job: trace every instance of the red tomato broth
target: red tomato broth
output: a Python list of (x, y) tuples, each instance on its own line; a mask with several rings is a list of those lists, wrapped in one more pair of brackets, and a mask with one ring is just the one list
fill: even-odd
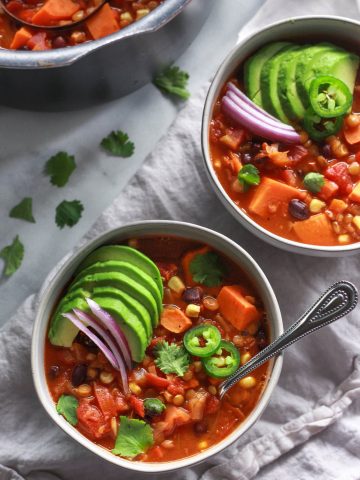
[[(54, 31), (38, 28), (22, 27), (4, 13), (0, 13), (0, 48), (22, 50), (47, 50), (72, 46), (103, 37), (113, 33), (133, 23), (149, 13), (160, 5), (164, 0), (111, 0), (96, 13), (87, 20), (71, 28)], [(57, 5), (57, 0), (48, 0), (37, 2), (30, 0), (10, 0), (6, 2), (8, 8), (12, 13), (25, 21), (38, 25), (51, 26), (65, 26), (86, 17), (91, 10), (99, 4), (99, 0), (67, 0), (67, 4), (72, 5), (62, 15), (54, 11), (51, 16), (47, 12), (38, 14), (47, 3), (51, 2)]]
[[(265, 149), (266, 145), (273, 146), (274, 142), (254, 136), (221, 112), (221, 100), (226, 91), (226, 84), (231, 81), (242, 89), (236, 76), (232, 75), (225, 84), (215, 104), (209, 130), (209, 140), (210, 154), (214, 170), (222, 186), (238, 208), (263, 228), (281, 237), (297, 242), (308, 244), (314, 243), (318, 245), (335, 246), (354, 243), (360, 241), (360, 226), (354, 226), (353, 218), (360, 215), (360, 202), (349, 199), (349, 193), (360, 181), (360, 143), (349, 144), (344, 136), (349, 129), (349, 117), (360, 113), (360, 77), (359, 72), (353, 98), (352, 114), (345, 118), (343, 128), (334, 136), (330, 137), (322, 144), (304, 137), (304, 143), (297, 145), (279, 145), (279, 152), (289, 152), (289, 156), (303, 156), (299, 160), (284, 166), (278, 166), (268, 160)], [(299, 237), (294, 228), (295, 223), (301, 223), (290, 215), (287, 202), (269, 206), (268, 214), (264, 217), (251, 212), (249, 207), (256, 193), (258, 187), (254, 186), (243, 192), (237, 179), (238, 170), (245, 164), (243, 161), (246, 154), (250, 155), (249, 159), (259, 170), (261, 178), (266, 177), (296, 187), (299, 199), (302, 195), (308, 207), (312, 199), (319, 199), (326, 204), (321, 213), (324, 213), (332, 228), (322, 236), (322, 232), (317, 230), (315, 243)], [(302, 179), (308, 172), (317, 172), (325, 175), (326, 186), (317, 194), (308, 192), (302, 183)], [(330, 167), (339, 168), (340, 163), (348, 168), (352, 164), (355, 173), (350, 175), (347, 171), (345, 182), (341, 172), (332, 176), (329, 172)], [(340, 200), (346, 203), (344, 211), (337, 211), (330, 206), (333, 199)], [(223, 143), (220, 138), (228, 134), (240, 143)], [(330, 189), (339, 187), (335, 193)], [(360, 115), (356, 120), (360, 121)]]
[[(181, 341), (185, 333), (175, 334), (168, 331), (160, 324), (153, 332), (153, 340), (148, 349), (144, 360), (128, 373), (130, 388), (134, 384), (140, 387), (141, 391), (132, 393), (137, 399), (158, 398), (164, 402), (167, 408), (161, 416), (152, 418), (150, 423), (154, 430), (155, 444), (145, 453), (138, 456), (136, 460), (149, 462), (170, 461), (194, 455), (216, 444), (231, 433), (242, 423), (255, 407), (267, 382), (269, 373), (267, 364), (263, 365), (250, 374), (257, 381), (253, 388), (244, 388), (238, 384), (220, 401), (214, 388), (222, 381), (209, 377), (199, 365), (199, 361), (194, 356), (187, 373), (189, 378), (181, 378), (173, 374), (164, 375), (155, 365), (152, 347), (157, 340), (166, 340), (170, 343)], [(81, 409), (85, 411), (85, 417), (91, 417), (90, 426), (80, 416), (76, 428), (91, 441), (110, 450), (114, 447), (116, 437), (112, 429), (111, 418), (101, 415), (101, 408), (95, 393), (96, 385), (100, 385), (108, 391), (113, 399), (117, 397), (116, 406), (110, 398), (110, 403), (116, 411), (116, 419), (121, 415), (126, 415), (132, 418), (140, 418), (134, 409), (134, 405), (121, 392), (121, 377), (110, 365), (101, 352), (79, 343), (82, 333), (75, 340), (71, 348), (55, 347), (46, 338), (45, 353), (45, 370), (49, 389), (55, 404), (62, 394), (74, 395), (79, 401)], [(192, 320), (193, 326), (204, 323), (211, 323), (219, 329), (223, 339), (233, 341), (242, 355), (249, 353), (252, 357), (268, 344), (269, 338), (267, 321), (261, 300), (246, 275), (229, 259), (219, 254), (227, 272), (223, 285), (238, 283), (247, 295), (251, 296), (261, 314), (261, 320), (244, 331), (237, 330), (216, 311), (206, 310), (202, 303), (200, 316)], [(204, 246), (195, 242), (174, 237), (147, 237), (129, 241), (130, 246), (135, 246), (162, 267), (162, 274), (167, 264), (172, 274), (177, 268), (176, 275), (184, 280), (184, 274), (181, 264), (181, 258), (185, 252)], [(171, 431), (167, 432), (158, 428), (164, 420), (168, 408), (174, 406), (175, 395), (182, 395), (185, 402), (177, 407), (191, 413), (190, 402), (200, 391), (206, 391), (206, 401), (203, 416), (200, 420), (191, 420), (188, 424), (176, 426)], [(71, 378), (74, 365), (86, 364), (88, 368), (98, 371), (94, 381), (87, 376), (86, 382), (92, 390), (85, 396), (80, 395), (78, 389), (72, 385)], [(169, 290), (165, 279), (164, 283), (165, 293), (163, 302), (175, 304), (184, 311), (188, 304), (181, 295)], [(145, 371), (162, 378), (162, 382), (169, 380), (167, 388), (155, 386), (144, 378)], [(99, 377), (99, 371), (112, 373), (115, 379), (109, 384), (103, 384)], [(205, 296), (214, 294), (214, 287), (209, 288), (201, 286)], [(89, 404), (89, 413), (83, 408)], [(56, 375), (51, 373), (57, 369)]]

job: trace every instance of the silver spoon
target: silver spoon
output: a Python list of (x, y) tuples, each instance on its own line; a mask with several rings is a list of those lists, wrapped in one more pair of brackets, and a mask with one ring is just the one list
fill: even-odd
[(219, 386), (218, 390), (220, 398), (233, 386), (242, 378), (246, 376), (256, 368), (278, 354), (291, 345), (303, 337), (343, 317), (353, 310), (357, 304), (358, 300), (358, 292), (355, 286), (351, 283), (347, 281), (340, 281), (332, 285), (303, 316), (285, 331), (282, 335), (260, 352), (223, 382)]

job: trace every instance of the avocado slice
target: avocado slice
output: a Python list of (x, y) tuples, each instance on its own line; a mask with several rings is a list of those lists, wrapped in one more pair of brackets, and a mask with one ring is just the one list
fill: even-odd
[(95, 250), (85, 258), (76, 271), (77, 275), (82, 270), (97, 262), (104, 262), (110, 260), (128, 262), (140, 268), (143, 272), (147, 274), (154, 280), (158, 287), (162, 299), (163, 296), (163, 284), (159, 270), (155, 263), (150, 258), (133, 248), (122, 245), (106, 245)]
[(88, 306), (84, 298), (79, 295), (79, 290), (76, 297), (65, 301), (65, 296), (62, 301), (61, 301), (52, 317), (48, 334), (50, 342), (53, 345), (65, 347), (70, 347), (78, 333), (79, 330), (67, 319), (62, 316), (63, 313), (69, 313), (75, 308), (84, 311), (88, 311)]
[(128, 262), (112, 260), (101, 262), (97, 262), (82, 270), (75, 279), (74, 284), (83, 277), (97, 273), (112, 272), (118, 272), (123, 273), (147, 289), (153, 296), (157, 304), (158, 312), (162, 312), (162, 296), (156, 283), (148, 274), (136, 266)]
[(93, 291), (93, 296), (98, 298), (101, 297), (118, 299), (123, 302), (128, 309), (134, 314), (136, 315), (141, 322), (149, 339), (152, 335), (153, 331), (151, 320), (149, 313), (145, 307), (138, 301), (134, 298), (122, 291), (118, 289), (110, 287), (96, 287)]
[(116, 272), (103, 272), (101, 273), (96, 273), (84, 276), (70, 286), (69, 293), (79, 288), (92, 292), (95, 287), (113, 287), (123, 291), (139, 301), (149, 312), (153, 326), (156, 327), (158, 323), (159, 314), (156, 302), (152, 294), (147, 289), (124, 273)]
[(290, 42), (274, 42), (262, 48), (246, 60), (244, 67), (244, 81), (245, 91), (247, 95), (253, 102), (263, 108), (262, 95), (260, 84), (261, 72), (264, 64), (279, 51), (290, 44)]
[(99, 296), (94, 296), (93, 299), (101, 308), (105, 310), (116, 320), (124, 334), (128, 342), (132, 359), (136, 362), (142, 361), (145, 355), (145, 351), (149, 343), (150, 337), (148, 337), (142, 323), (126, 306), (123, 302), (118, 299), (112, 298), (107, 298)]
[(280, 67), (284, 58), (288, 53), (296, 50), (298, 46), (290, 44), (282, 49), (278, 53), (264, 63), (261, 73), (260, 82), (262, 97), (263, 108), (280, 120), (285, 123), (290, 123), (290, 121), (283, 109), (278, 92), (278, 79)]

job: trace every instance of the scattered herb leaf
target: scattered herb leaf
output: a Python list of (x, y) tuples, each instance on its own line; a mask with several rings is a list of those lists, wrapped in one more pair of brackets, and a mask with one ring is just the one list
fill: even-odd
[(119, 455), (130, 458), (133, 458), (142, 453), (146, 452), (149, 447), (153, 445), (154, 441), (152, 427), (143, 420), (134, 419), (130, 419), (125, 416), (120, 416), (120, 427), (117, 436), (114, 449), (112, 451), (115, 455)]
[(225, 271), (223, 267), (217, 254), (213, 252), (210, 252), (202, 254), (197, 254), (190, 263), (190, 271), (192, 275), (195, 282), (202, 284), (209, 287), (218, 286), (222, 283)]
[(161, 90), (165, 92), (179, 97), (184, 100), (186, 100), (190, 97), (190, 93), (187, 89), (188, 82), (189, 78), (189, 74), (187, 72), (183, 71), (177, 66), (169, 66), (162, 72), (155, 77), (153, 83)]
[(18, 234), (14, 239), (11, 245), (5, 246), (0, 252), (0, 256), (4, 261), (5, 265), (4, 268), (3, 273), (6, 277), (10, 277), (20, 266), (22, 262), (24, 255), (24, 247), (20, 240)]
[(79, 200), (70, 201), (65, 200), (59, 204), (56, 208), (55, 222), (61, 230), (65, 225), (71, 227), (77, 223), (81, 217), (84, 208), (82, 204)]
[(73, 396), (69, 395), (61, 395), (56, 406), (56, 409), (59, 414), (63, 415), (68, 422), (72, 425), (76, 425), (78, 421), (77, 416), (77, 408), (79, 404), (77, 399)]
[(156, 358), (155, 362), (158, 368), (164, 373), (175, 373), (179, 376), (183, 376), (187, 370), (189, 366), (190, 362), (190, 358), (185, 348), (174, 343), (169, 344), (167, 341), (161, 341), (155, 346), (154, 352), (157, 358)]
[(259, 171), (254, 165), (250, 164), (245, 164), (240, 170), (238, 174), (238, 179), (239, 181), (242, 185), (245, 191), (251, 186), (258, 185), (259, 185), (260, 181), (260, 178)]
[(30, 197), (25, 197), (21, 202), (12, 208), (9, 214), (9, 217), (14, 218), (21, 219), (32, 223), (36, 223), (32, 213), (32, 198)]
[(324, 185), (325, 183), (324, 177), (321, 173), (311, 172), (306, 174), (303, 180), (305, 186), (307, 190), (313, 193), (318, 193)]
[(62, 151), (60, 151), (49, 159), (46, 163), (44, 169), (44, 175), (50, 176), (50, 182), (54, 185), (59, 187), (63, 187), (68, 181), (71, 175), (76, 168), (75, 158), (67, 153)]
[(116, 156), (124, 157), (124, 158), (132, 156), (134, 152), (135, 148), (134, 143), (129, 140), (129, 136), (125, 133), (119, 130), (117, 131), (112, 131), (107, 137), (103, 138), (100, 145), (108, 152)]

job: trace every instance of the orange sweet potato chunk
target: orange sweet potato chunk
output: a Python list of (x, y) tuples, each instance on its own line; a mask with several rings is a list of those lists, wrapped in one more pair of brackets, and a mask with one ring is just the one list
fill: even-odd
[(187, 330), (192, 327), (192, 322), (180, 309), (174, 308), (164, 308), (164, 309), (161, 315), (160, 321), (161, 325), (171, 332), (178, 334)]
[(360, 182), (358, 182), (353, 189), (349, 196), (349, 198), (350, 200), (355, 202), (360, 203)]
[(52, 22), (60, 20), (68, 20), (80, 9), (80, 5), (76, 3), (71, 0), (48, 0), (32, 18), (32, 23), (40, 25), (48, 25), (52, 24)]
[(221, 290), (217, 298), (219, 305), (219, 310), (223, 317), (235, 327), (239, 330), (245, 330), (249, 324), (260, 319), (261, 315), (257, 308), (244, 297), (241, 287), (236, 285), (231, 286), (224, 286)]
[(306, 192), (267, 177), (264, 177), (261, 181), (260, 185), (256, 188), (254, 195), (249, 205), (250, 212), (254, 213), (264, 218), (269, 215), (269, 205), (275, 204), (288, 204), (290, 200), (295, 198), (300, 199), (304, 199), (306, 196)]
[(119, 25), (110, 6), (107, 2), (99, 11), (99, 12), (90, 17), (86, 22), (86, 25), (93, 39), (98, 39), (111, 34), (119, 30)]
[(18, 49), (24, 46), (25, 46), (32, 36), (32, 33), (29, 31), (24, 27), (21, 27), (16, 33), (10, 45), (10, 49)]
[(320, 245), (330, 245), (334, 244), (335, 236), (329, 220), (324, 213), (320, 213), (309, 217), (307, 220), (295, 222), (293, 227), (295, 232), (301, 241), (307, 244)]

